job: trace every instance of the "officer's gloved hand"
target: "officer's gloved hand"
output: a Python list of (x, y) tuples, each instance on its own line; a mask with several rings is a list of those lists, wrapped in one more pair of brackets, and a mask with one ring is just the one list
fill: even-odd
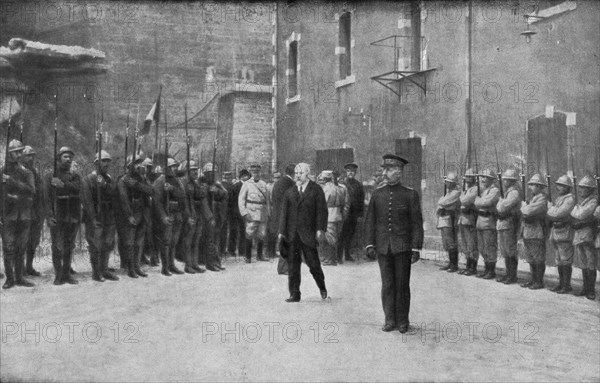
[(172, 225), (173, 221), (173, 219), (169, 217), (166, 217), (162, 219), (162, 223), (165, 225), (169, 225), (168, 226)]
[(369, 247), (366, 251), (366, 256), (371, 260), (375, 260), (377, 257), (376, 250), (373, 248), (375, 247)]
[(6, 174), (3, 173), (2, 178), (3, 182), (5, 182), (9, 180), (10, 180), (11, 176), (10, 178), (10, 175)]
[(96, 178), (97, 182), (100, 186), (104, 186), (106, 183), (106, 182), (103, 176), (99, 175)]
[(412, 251), (411, 264), (413, 264), (419, 261), (420, 259), (420, 252), (418, 251)]
[(321, 243), (323, 243), (325, 240), (325, 235), (323, 231), (322, 230), (318, 230), (316, 236), (316, 240)]
[(188, 225), (190, 226), (194, 226), (196, 222), (196, 220), (195, 219), (190, 217), (189, 219), (188, 217)]
[(64, 187), (64, 183), (58, 178), (54, 177), (51, 180), (51, 185), (54, 187), (62, 188)]
[(137, 225), (137, 223), (136, 219), (132, 216), (128, 217), (129, 224), (133, 226)]

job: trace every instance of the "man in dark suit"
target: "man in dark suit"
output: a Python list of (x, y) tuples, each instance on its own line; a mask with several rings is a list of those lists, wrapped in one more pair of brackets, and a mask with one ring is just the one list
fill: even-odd
[(290, 244), (288, 281), (290, 296), (285, 302), (299, 302), (301, 298), (300, 287), (302, 254), (320, 291), (322, 299), (327, 299), (327, 292), (323, 273), (318, 254), (318, 243), (324, 240), (327, 227), (328, 212), (325, 197), (322, 188), (308, 178), (310, 171), (310, 166), (304, 162), (295, 166), (296, 187), (289, 188), (284, 195), (279, 226), (279, 241), (286, 241)]
[[(271, 217), (269, 221), (274, 227), (273, 231), (277, 232), (279, 227), (279, 218), (281, 214), (283, 201), (285, 193), (287, 190), (295, 186), (294, 178), (295, 164), (289, 164), (285, 169), (285, 175), (275, 182), (271, 195), (272, 205)], [(280, 255), (277, 269), (279, 274), (288, 275), (288, 265), (287, 261), (288, 255), (287, 251), (289, 247), (287, 243), (282, 243), (280, 250)]]
[(366, 248), (367, 256), (372, 259), (378, 258), (382, 281), (382, 301), (385, 318), (385, 323), (382, 330), (386, 332), (392, 331), (397, 328), (402, 334), (408, 330), (409, 320), (410, 294), (410, 278), (411, 264), (419, 260), (419, 252), (422, 247), (423, 239), (422, 217), (419, 196), (415, 190), (401, 185), (402, 168), (409, 161), (399, 156), (387, 153), (383, 158), (383, 175), (385, 183), (373, 192), (369, 205), (365, 225)]

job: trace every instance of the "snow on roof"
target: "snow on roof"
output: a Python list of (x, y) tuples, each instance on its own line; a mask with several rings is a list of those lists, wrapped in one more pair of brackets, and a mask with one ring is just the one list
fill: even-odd
[(0, 56), (8, 58), (26, 53), (46, 53), (55, 56), (61, 56), (75, 58), (83, 58), (83, 57), (104, 59), (106, 56), (104, 52), (91, 48), (85, 48), (78, 46), (55, 45), (39, 42), (27, 40), (20, 38), (12, 38), (8, 44), (8, 48), (4, 47), (0, 47)]

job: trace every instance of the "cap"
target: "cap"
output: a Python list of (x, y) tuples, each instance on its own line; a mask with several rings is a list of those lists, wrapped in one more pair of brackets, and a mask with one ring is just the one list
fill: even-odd
[(243, 169), (239, 171), (239, 178), (241, 178), (245, 176), (249, 177), (251, 176), (250, 172), (246, 169)]
[(532, 185), (547, 186), (542, 176), (541, 175), (536, 173), (536, 174), (533, 175), (528, 182), (529, 185)]
[(133, 156), (131, 155), (130, 154), (127, 158), (127, 164), (130, 165), (134, 165), (142, 163), (144, 160), (144, 158), (142, 157), (136, 157), (135, 161), (133, 161)]
[(596, 189), (596, 183), (594, 179), (588, 175), (587, 175), (583, 177), (578, 184), (578, 186), (592, 189)]
[(380, 167), (387, 167), (402, 166), (408, 163), (408, 160), (400, 156), (393, 154), (384, 154), (386, 155), (382, 156), (383, 162)]
[(64, 146), (60, 148), (58, 152), (58, 156), (60, 156), (65, 153), (69, 153), (73, 156), (75, 155), (72, 149), (68, 147)]
[(214, 171), (218, 171), (218, 167), (215, 165), (213, 170), (213, 166), (212, 162), (209, 162), (205, 164), (203, 168), (203, 172), (210, 172), (214, 170)]
[(276, 177), (280, 177), (282, 176), (281, 172), (276, 172), (271, 175), (275, 178)]
[(446, 176), (444, 177), (444, 181), (450, 183), (454, 183), (455, 185), (458, 181), (458, 177), (457, 174), (452, 172), (453, 173), (450, 173)]
[(23, 155), (32, 155), (36, 154), (35, 150), (30, 146), (26, 145), (24, 148), (23, 153)]
[(179, 164), (179, 162), (173, 158), (169, 157), (167, 160), (167, 166), (169, 167), (174, 166), (178, 166)]
[[(191, 170), (195, 170), (199, 169), (199, 167), (194, 160), (190, 160), (190, 165), (189, 169)], [(187, 161), (183, 161), (179, 166), (179, 170), (182, 171), (187, 171), (188, 166), (187, 165)]]
[(496, 174), (493, 170), (489, 169), (485, 169), (478, 175), (481, 177), (485, 177), (494, 179), (496, 178)]
[[(112, 158), (110, 154), (107, 151), (103, 150), (101, 152), (101, 160), (112, 160)], [(94, 161), (95, 163), (98, 159), (98, 155), (97, 154)]]
[(329, 170), (323, 170), (320, 175), (319, 177), (323, 178), (327, 178), (332, 179), (333, 177), (333, 171)]
[(517, 180), (517, 174), (515, 169), (506, 169), (502, 176), (503, 180)]
[(14, 152), (24, 150), (25, 147), (24, 146), (19, 140), (14, 139), (10, 141), (8, 148), (8, 152)]
[(358, 165), (356, 163), (352, 162), (350, 163), (348, 163), (344, 165), (344, 169), (354, 169), (354, 170), (358, 169)]
[(223, 173), (223, 177), (229, 177), (233, 176), (233, 173), (230, 171), (226, 171), (224, 172)]
[(570, 187), (572, 187), (572, 182), (571, 178), (566, 175), (561, 175), (555, 182), (555, 184)]
[(142, 165), (145, 166), (153, 166), (153, 163), (151, 159), (149, 158), (147, 158), (143, 160)]

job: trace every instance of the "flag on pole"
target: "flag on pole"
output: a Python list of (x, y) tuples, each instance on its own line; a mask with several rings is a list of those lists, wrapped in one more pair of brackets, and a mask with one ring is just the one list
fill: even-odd
[(139, 133), (140, 136), (147, 135), (150, 131), (151, 126), (153, 121), (158, 124), (160, 117), (160, 103), (162, 88), (160, 85), (159, 94), (156, 101), (149, 112), (144, 121), (144, 125), (142, 129)]
[[(0, 122), (6, 121), (17, 114), (21, 111), (21, 106), (17, 100), (17, 97), (9, 95), (3, 97), (0, 101)], [(15, 122), (13, 119), (13, 125)]]

